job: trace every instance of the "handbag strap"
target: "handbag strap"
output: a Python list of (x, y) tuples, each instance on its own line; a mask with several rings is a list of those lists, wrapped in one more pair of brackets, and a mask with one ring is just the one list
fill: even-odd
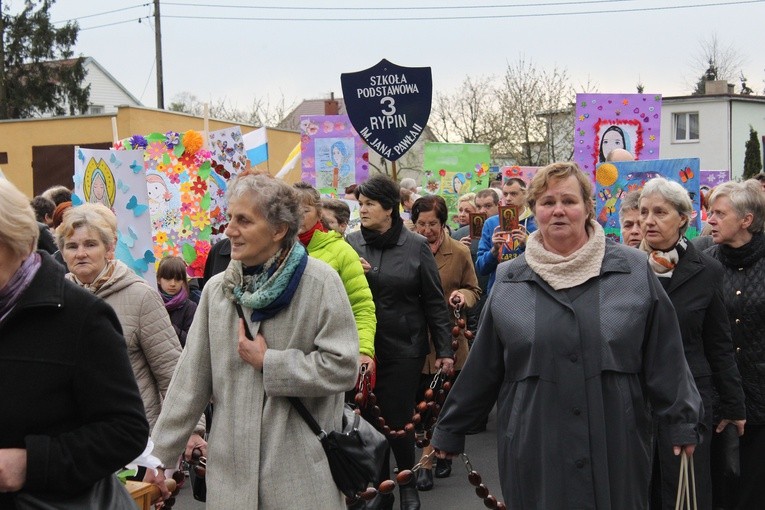
[[(684, 507), (688, 510), (697, 510), (697, 502), (695, 486), (695, 471), (692, 456), (688, 456), (683, 450), (681, 458), (679, 478), (675, 509), (680, 510)], [(690, 470), (690, 478), (689, 475), (689, 468)]]
[[(299, 398), (295, 397), (287, 397), (290, 402), (314, 433), (321, 440), (326, 436), (326, 432), (322, 430), (319, 425)], [(235, 303), (238, 316), (243, 320), (245, 335), (249, 340), (254, 340), (248, 324), (241, 306), (239, 303)]]

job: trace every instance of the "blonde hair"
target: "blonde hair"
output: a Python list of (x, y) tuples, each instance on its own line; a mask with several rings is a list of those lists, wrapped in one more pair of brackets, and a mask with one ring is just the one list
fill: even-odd
[(64, 215), (62, 223), (56, 230), (56, 241), (59, 248), (62, 252), (67, 239), (74, 235), (77, 228), (85, 227), (96, 233), (106, 248), (109, 249), (113, 248), (116, 242), (117, 224), (117, 219), (113, 212), (105, 206), (101, 204), (94, 204), (86, 203), (76, 207), (70, 208)]
[(556, 162), (542, 168), (535, 174), (530, 183), (527, 192), (527, 202), (530, 209), (534, 212), (537, 201), (547, 189), (553, 180), (557, 181), (565, 179), (572, 176), (575, 177), (579, 185), (583, 201), (587, 211), (586, 226), (595, 218), (594, 204), (591, 198), (593, 193), (591, 182), (576, 163), (572, 162)]
[(470, 192), (460, 196), (458, 200), (458, 204), (464, 202), (468, 202), (473, 206), (475, 207), (475, 203), (476, 193), (472, 192)]
[(0, 245), (4, 245), (16, 256), (25, 258), (36, 249), (39, 236), (39, 227), (29, 200), (25, 195), (8, 180), (0, 179)]

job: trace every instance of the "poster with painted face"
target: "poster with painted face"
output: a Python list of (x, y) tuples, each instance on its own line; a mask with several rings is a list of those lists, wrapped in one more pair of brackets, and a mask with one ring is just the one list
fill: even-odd
[(457, 227), (458, 200), (461, 195), (488, 187), (490, 149), (487, 144), (442, 143), (426, 142), (424, 148), (423, 177), (422, 194), (437, 194), (444, 198), (449, 212), (448, 217), (449, 224), (453, 227)]
[(152, 234), (145, 171), (143, 163), (143, 151), (118, 151), (90, 149), (75, 147), (75, 163), (74, 188), (72, 202), (75, 207), (84, 203), (101, 204), (112, 210), (117, 218), (117, 240), (115, 246), (115, 258), (123, 262), (152, 285), (156, 283)]
[(344, 189), (348, 186), (365, 181), (369, 176), (368, 148), (351, 124), (346, 114), (334, 116), (301, 116), (300, 128), (301, 132), (301, 148), (302, 168), (301, 179), (317, 188), (321, 195), (331, 197), (343, 196)]
[(191, 130), (184, 133), (173, 132), (161, 133), (152, 133), (146, 136), (138, 135), (125, 139), (114, 145), (117, 150), (141, 150), (146, 171), (144, 185), (147, 191), (147, 207), (151, 222), (154, 255), (157, 261), (169, 255), (182, 257), (187, 265), (187, 274), (193, 278), (203, 276), (205, 261), (210, 250), (212, 230), (210, 214), (211, 199), (209, 185), (212, 169), (211, 152), (203, 147), (204, 140), (202, 134)]
[(659, 158), (661, 107), (661, 95), (655, 94), (577, 94), (574, 141), (574, 160), (595, 184), (595, 171), (598, 165), (606, 161), (609, 153), (615, 149), (623, 149), (631, 153), (635, 160), (651, 160)]
[(618, 213), (622, 200), (628, 192), (641, 190), (649, 180), (658, 177), (677, 182), (685, 188), (692, 202), (693, 212), (691, 221), (685, 234), (690, 240), (699, 234), (701, 223), (701, 207), (699, 189), (699, 158), (676, 159), (606, 163), (599, 164), (596, 171), (596, 219), (604, 228), (606, 235), (618, 242), (621, 236)]

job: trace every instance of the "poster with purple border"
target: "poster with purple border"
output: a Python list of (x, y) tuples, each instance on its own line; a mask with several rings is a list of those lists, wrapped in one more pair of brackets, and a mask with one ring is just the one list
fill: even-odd
[(632, 153), (636, 160), (652, 160), (659, 159), (661, 111), (661, 94), (577, 94), (574, 140), (574, 160), (595, 184), (595, 170), (600, 163), (604, 162), (608, 152), (616, 148), (622, 148)]
[(728, 170), (700, 170), (700, 186), (706, 186), (711, 189), (718, 185), (731, 180), (730, 173)]
[(302, 116), (300, 121), (302, 166), (301, 179), (317, 188), (322, 195), (336, 197), (349, 185), (365, 181), (369, 175), (368, 149), (365, 143), (355, 130), (345, 114), (335, 116)]

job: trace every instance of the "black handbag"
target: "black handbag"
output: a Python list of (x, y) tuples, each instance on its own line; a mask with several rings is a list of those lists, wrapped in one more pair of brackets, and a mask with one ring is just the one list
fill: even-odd
[(333, 478), (337, 486), (347, 497), (352, 498), (367, 488), (370, 482), (377, 482), (388, 446), (385, 436), (359, 415), (348, 405), (344, 405), (342, 431), (324, 432), (299, 399), (295, 397), (288, 397), (291, 403), (320, 440), (325, 451)]
[(16, 510), (136, 510), (136, 504), (122, 484), (114, 474), (95, 483), (90, 489), (79, 495), (71, 498), (52, 497), (23, 491), (16, 494), (14, 499)]
[(740, 476), (740, 441), (737, 428), (734, 424), (729, 424), (718, 434), (714, 434), (711, 445), (711, 453), (713, 466), (713, 470), (722, 474), (726, 477), (731, 477), (735, 478)]
[[(332, 476), (338, 488), (349, 498), (354, 498), (358, 492), (364, 491), (371, 482), (377, 482), (388, 447), (387, 438), (346, 404), (343, 409), (342, 431), (324, 432), (298, 397), (288, 397), (288, 399), (321, 442), (327, 456)], [(248, 339), (254, 340), (245, 319), (245, 335)], [(235, 305), (240, 318), (244, 319), (244, 314), (240, 304)]]

